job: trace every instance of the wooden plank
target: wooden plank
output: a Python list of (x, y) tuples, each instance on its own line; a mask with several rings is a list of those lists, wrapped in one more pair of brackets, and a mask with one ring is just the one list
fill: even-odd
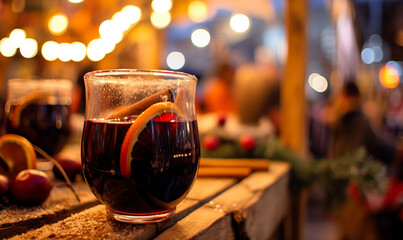
[(156, 224), (136, 225), (122, 223), (107, 219), (104, 205), (99, 205), (73, 215), (56, 223), (50, 224), (18, 236), (13, 237), (12, 239), (46, 239), (50, 238), (57, 239), (75, 239), (84, 237), (90, 239), (150, 239), (171, 226), (194, 210), (210, 201), (210, 200), (237, 183), (236, 179), (229, 178), (225, 179), (201, 178), (196, 180), (195, 184), (185, 200), (178, 205), (176, 214), (170, 219), (164, 222)]
[(52, 223), (67, 217), (82, 210), (99, 204), (98, 200), (94, 196), (85, 182), (82, 181), (74, 184), (74, 188), (76, 191), (80, 198), (81, 202), (78, 202), (70, 189), (65, 186), (55, 186), (52, 190), (47, 200), (42, 205), (29, 207), (12, 204), (0, 211), (0, 238), (4, 238), (16, 235), (41, 226), (45, 224)]
[(166, 240), (175, 239), (269, 239), (288, 211), (289, 194), (288, 193), (289, 173), (290, 167), (288, 163), (271, 162), (270, 172), (255, 172), (250, 176), (199, 208), (159, 235), (156, 239)]

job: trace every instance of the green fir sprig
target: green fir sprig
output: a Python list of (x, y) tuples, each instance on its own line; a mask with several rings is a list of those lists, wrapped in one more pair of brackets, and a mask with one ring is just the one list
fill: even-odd
[(227, 139), (216, 149), (212, 151), (208, 150), (202, 148), (202, 156), (206, 157), (229, 158), (239, 157), (258, 158), (264, 158), (272, 160), (289, 162), (292, 167), (291, 173), (290, 186), (291, 193), (296, 194), (314, 185), (319, 185), (326, 193), (328, 202), (327, 206), (331, 208), (337, 207), (347, 199), (347, 189), (350, 183), (354, 183), (364, 198), (370, 194), (381, 194), (387, 191), (387, 182), (386, 165), (368, 155), (366, 151), (363, 147), (339, 157), (333, 158), (318, 159), (312, 158), (304, 158), (291, 149), (284, 146), (280, 142), (276, 137), (270, 137), (258, 141), (255, 151), (247, 152), (241, 149), (237, 141), (232, 141)]

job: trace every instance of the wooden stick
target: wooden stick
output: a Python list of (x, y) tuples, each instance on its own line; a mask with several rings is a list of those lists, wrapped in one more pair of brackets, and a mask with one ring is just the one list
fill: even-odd
[(248, 176), (252, 172), (252, 168), (242, 167), (200, 167), (198, 173), (198, 177), (218, 177), (239, 178), (243, 178)]
[(223, 159), (205, 158), (201, 158), (200, 162), (200, 166), (203, 167), (245, 167), (253, 169), (251, 170), (263, 171), (267, 171), (269, 168), (269, 161), (266, 159)]
[(150, 106), (155, 103), (159, 102), (163, 102), (172, 101), (173, 99), (173, 95), (171, 90), (169, 89), (165, 89), (139, 101), (131, 105), (126, 107), (120, 108), (107, 117), (108, 119), (121, 118), (126, 117), (132, 115), (138, 115), (148, 108)]

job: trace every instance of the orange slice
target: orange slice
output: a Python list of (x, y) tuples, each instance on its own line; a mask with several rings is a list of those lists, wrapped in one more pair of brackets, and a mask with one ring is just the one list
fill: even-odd
[(21, 97), (18, 101), (16, 107), (13, 109), (11, 117), (11, 123), (14, 128), (18, 128), (20, 124), (21, 114), (24, 109), (30, 104), (37, 102), (42, 99), (46, 99), (47, 98), (49, 94), (45, 92), (41, 91), (35, 91)]
[(13, 134), (7, 134), (0, 137), (0, 174), (15, 175), (19, 172), (25, 169), (36, 169), (36, 156), (35, 151), (31, 143), (25, 138), (21, 136)]
[(176, 121), (180, 118), (185, 118), (180, 110), (174, 103), (170, 102), (160, 102), (152, 105), (139, 115), (129, 128), (126, 134), (121, 147), (120, 162), (120, 168), (122, 176), (126, 178), (130, 178), (131, 174), (132, 151), (134, 147), (138, 141), (139, 136), (146, 127), (148, 122), (152, 121), (150, 120), (163, 122), (172, 121)]

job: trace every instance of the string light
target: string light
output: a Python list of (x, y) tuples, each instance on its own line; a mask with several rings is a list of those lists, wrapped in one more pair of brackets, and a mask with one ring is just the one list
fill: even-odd
[(71, 60), (71, 45), (68, 43), (61, 43), (60, 45), (59, 43), (58, 59), (63, 62), (67, 62)]
[(248, 17), (246, 15), (242, 14), (236, 14), (232, 16), (230, 20), (230, 26), (233, 31), (240, 33), (245, 32), (249, 29), (250, 25), (250, 21)]
[(36, 40), (31, 38), (27, 38), (23, 40), (20, 46), (20, 52), (23, 57), (28, 58), (30, 58), (35, 57), (38, 51), (38, 44)]
[(67, 16), (61, 13), (60, 13), (53, 15), (50, 19), (48, 23), (48, 28), (51, 34), (58, 36), (64, 34), (62, 33), (66, 32), (68, 25), (68, 20)]
[(210, 42), (210, 34), (207, 30), (203, 29), (196, 29), (196, 30), (192, 32), (191, 36), (191, 40), (194, 45), (201, 48), (207, 46)]
[(88, 44), (87, 49), (87, 57), (92, 61), (98, 61), (102, 60), (105, 56), (105, 52), (103, 50), (103, 45), (101, 40), (99, 39), (94, 39)]
[(86, 47), (83, 43), (79, 42), (73, 42), (70, 47), (71, 49), (71, 59), (76, 62), (80, 62), (81, 61), (85, 58), (86, 54)]
[(399, 85), (400, 79), (398, 71), (392, 66), (394, 65), (386, 65), (382, 67), (381, 68), (379, 74), (380, 83), (381, 83), (383, 87), (388, 88), (395, 88)]
[(173, 70), (177, 70), (182, 68), (183, 67), (185, 63), (185, 59), (184, 55), (180, 52), (176, 51), (172, 52), (167, 56), (167, 63), (168, 67), (169, 67)]
[(311, 88), (320, 93), (321, 93), (327, 90), (328, 86), (328, 82), (326, 78), (317, 73), (312, 73), (308, 78), (308, 82)]
[(105, 40), (114, 44), (119, 43), (123, 38), (123, 29), (119, 29), (119, 23), (115, 22), (111, 20), (106, 20), (100, 25), (99, 30), (99, 31), (101, 38), (105, 39)]
[(188, 15), (190, 19), (194, 22), (200, 22), (204, 21), (207, 17), (208, 9), (207, 11), (207, 6), (204, 2), (200, 1), (192, 1), (188, 6)]
[(166, 28), (169, 24), (171, 20), (171, 16), (169, 12), (157, 13), (159, 12), (153, 12), (150, 17), (151, 22), (154, 27), (158, 29), (162, 29)]
[(122, 12), (123, 12), (126, 17), (127, 15), (127, 19), (130, 24), (134, 24), (138, 22), (141, 18), (142, 13), (140, 8), (132, 5), (128, 5), (124, 7), (123, 7), (121, 11)]
[(15, 29), (10, 33), (9, 38), (12, 41), (16, 48), (20, 47), (22, 43), (26, 37), (26, 34), (25, 30), (21, 29)]
[(172, 1), (170, 0), (153, 0), (151, 4), (151, 6), (154, 11), (155, 12), (160, 13), (164, 13), (169, 11), (172, 7)]
[(53, 41), (47, 41), (42, 45), (41, 52), (43, 57), (48, 61), (53, 61), (57, 59), (59, 54), (58, 52), (59, 50), (59, 44)]
[(0, 51), (3, 56), (7, 57), (11, 57), (15, 55), (17, 48), (14, 43), (10, 38), (3, 38), (0, 43), (1, 43), (0, 47)]
[[(43, 44), (41, 48), (41, 53), (45, 60), (50, 61), (59, 60), (65, 62), (72, 60), (78, 62), (83, 60), (86, 56), (92, 61), (99, 61), (105, 57), (105, 55), (113, 51), (118, 43), (123, 39), (124, 32), (131, 28), (136, 23), (140, 21), (142, 13), (140, 8), (132, 5), (127, 5), (118, 12), (113, 15), (112, 19), (104, 21), (99, 28), (100, 38), (95, 39), (90, 42), (87, 47), (82, 43), (78, 42), (68, 43), (59, 43), (52, 41), (48, 41)], [(30, 58), (34, 57), (38, 51), (38, 44), (35, 39), (26, 39), (26, 32), (22, 29), (14, 29), (10, 34), (10, 38), (3, 38), (0, 42), (0, 52), (3, 56), (10, 57), (14, 56), (18, 47), (23, 57)], [(168, 26), (171, 20), (171, 16), (168, 11), (172, 8), (172, 0), (154, 0), (152, 4), (154, 11), (151, 16), (151, 21), (154, 27), (158, 29), (162, 29)], [(61, 13), (52, 16), (48, 22), (48, 28), (50, 33), (54, 35), (61, 35), (67, 30), (69, 23), (67, 16)], [(72, 3), (79, 3), (84, 0), (68, 0)]]

